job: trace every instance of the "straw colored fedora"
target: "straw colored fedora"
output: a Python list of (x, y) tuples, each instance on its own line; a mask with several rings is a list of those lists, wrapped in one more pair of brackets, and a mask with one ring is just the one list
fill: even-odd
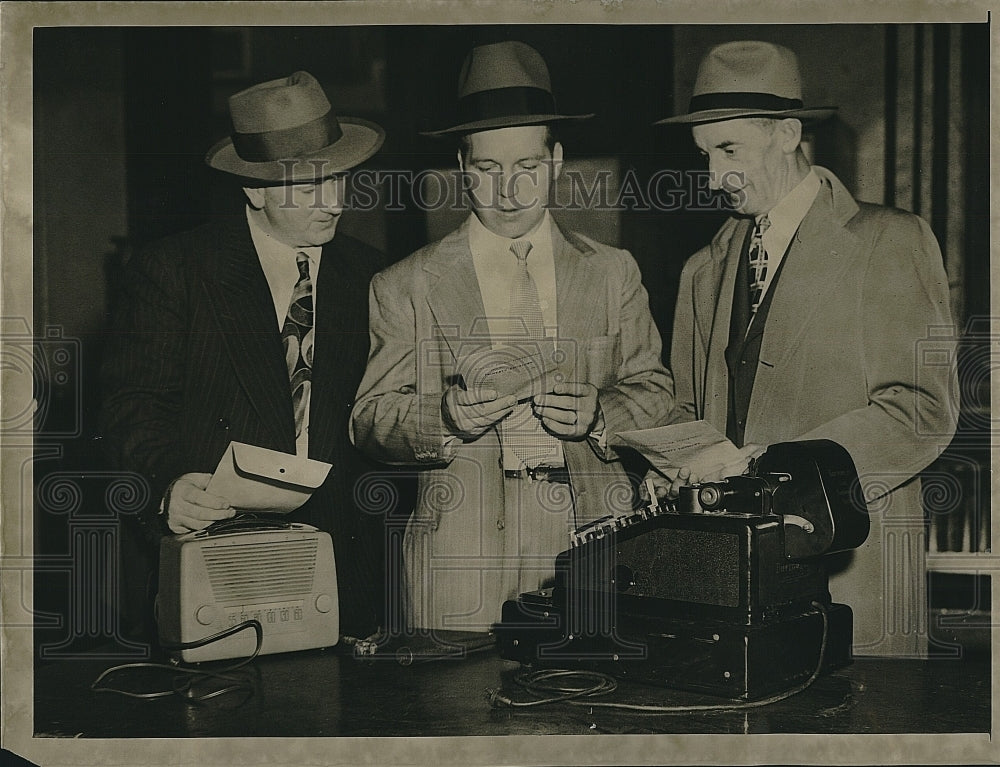
[(687, 113), (660, 120), (655, 124), (690, 124), (714, 122), (749, 117), (797, 118), (806, 121), (820, 121), (833, 115), (837, 107), (804, 108), (798, 62), (796, 54), (784, 46), (758, 41), (738, 41), (722, 44), (711, 49), (700, 64)]
[(376, 124), (358, 118), (336, 117), (321, 86), (311, 74), (300, 70), (287, 77), (269, 81), (244, 90), (230, 97), (229, 104), (233, 133), (212, 147), (204, 158), (209, 166), (246, 179), (274, 183), (284, 183), (314, 180), (352, 168), (375, 154), (384, 142), (384, 130)]
[(435, 136), (475, 132), (499, 128), (590, 118), (593, 114), (571, 115), (560, 114), (556, 108), (547, 66), (539, 53), (525, 43), (516, 41), (505, 41), (474, 47), (464, 61), (459, 77), (456, 125), (439, 130), (425, 131), (421, 135)]

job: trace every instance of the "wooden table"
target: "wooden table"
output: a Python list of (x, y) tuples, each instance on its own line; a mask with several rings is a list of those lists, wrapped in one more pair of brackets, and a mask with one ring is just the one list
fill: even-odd
[[(98, 738), (270, 736), (419, 736), (636, 733), (966, 733), (990, 731), (990, 668), (987, 660), (856, 659), (852, 665), (818, 679), (810, 688), (788, 699), (764, 707), (721, 713), (688, 713), (681, 715), (648, 715), (557, 704), (529, 709), (491, 708), (485, 690), (499, 688), (515, 699), (528, 697), (512, 680), (519, 665), (502, 659), (492, 650), (451, 658), (402, 665), (393, 654), (361, 660), (334, 649), (258, 657), (250, 667), (253, 695), (226, 695), (195, 706), (175, 697), (143, 702), (91, 691), (90, 684), (115, 661), (105, 658), (82, 658), (37, 665), (35, 672), (35, 735)], [(719, 699), (627, 682), (605, 700), (662, 705), (718, 703)], [(117, 684), (146, 689), (168, 685), (172, 675), (166, 672), (153, 676), (118, 678)]]

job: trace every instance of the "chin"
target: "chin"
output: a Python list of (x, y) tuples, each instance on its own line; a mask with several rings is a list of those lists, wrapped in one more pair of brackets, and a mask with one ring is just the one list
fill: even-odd
[(506, 216), (499, 214), (488, 216), (483, 222), (486, 227), (498, 235), (513, 239), (523, 236), (532, 230), (541, 220), (541, 216), (532, 216), (520, 213), (512, 216)]
[(318, 246), (323, 245), (332, 240), (336, 232), (337, 226), (337, 222), (336, 220), (314, 232), (312, 238), (313, 242), (313, 246)]

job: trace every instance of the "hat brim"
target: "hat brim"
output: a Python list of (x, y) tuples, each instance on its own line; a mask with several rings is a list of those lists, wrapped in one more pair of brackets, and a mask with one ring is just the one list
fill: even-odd
[(796, 118), (804, 121), (817, 122), (827, 119), (837, 112), (837, 107), (816, 107), (818, 108), (783, 110), (779, 111), (737, 108), (706, 110), (670, 117), (656, 121), (654, 125), (673, 124), (699, 124), (754, 117), (783, 118)]
[(551, 123), (565, 121), (591, 119), (594, 113), (578, 115), (558, 115), (548, 114), (516, 115), (504, 117), (497, 117), (470, 122), (434, 131), (421, 131), (420, 135), (435, 137), (439, 136), (486, 131), (494, 129)]
[(274, 183), (291, 183), (312, 181), (354, 168), (375, 154), (383, 144), (385, 137), (384, 129), (374, 123), (358, 118), (339, 117), (338, 121), (343, 135), (334, 143), (316, 151), (280, 161), (248, 162), (239, 157), (230, 138), (223, 139), (210, 149), (205, 158), (206, 163), (213, 168), (245, 179)]

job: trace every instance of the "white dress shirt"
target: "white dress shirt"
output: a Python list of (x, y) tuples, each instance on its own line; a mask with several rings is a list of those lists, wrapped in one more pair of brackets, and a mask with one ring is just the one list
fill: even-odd
[[(490, 335), (494, 346), (502, 345), (504, 336), (523, 334), (523, 325), (510, 316), (510, 301), (511, 287), (518, 268), (517, 259), (509, 249), (514, 240), (490, 232), (473, 213), (470, 217), (469, 243)], [(516, 239), (530, 241), (532, 246), (527, 259), (527, 268), (537, 289), (547, 337), (557, 337), (558, 325), (554, 258), (552, 244), (552, 219), (547, 210), (541, 221), (532, 231)], [(543, 438), (551, 442), (551, 450), (540, 463), (549, 466), (564, 465), (561, 441), (544, 432)], [(512, 451), (503, 448), (504, 469), (522, 469), (522, 463)]]
[(796, 187), (777, 203), (767, 215), (771, 226), (762, 235), (762, 244), (768, 255), (768, 264), (761, 296), (766, 295), (782, 260), (796, 231), (812, 205), (821, 186), (820, 178), (814, 170), (810, 169), (808, 173)]
[[(271, 293), (277, 325), (280, 331), (284, 323), (294, 287), (299, 278), (296, 256), (300, 251), (309, 257), (309, 271), (313, 289), (313, 316), (315, 325), (317, 306), (315, 287), (318, 283), (322, 247), (294, 248), (281, 242), (268, 234), (256, 222), (247, 207), (247, 218), (253, 243)], [(306, 407), (302, 430), (296, 442), (296, 454), (304, 457), (308, 456), (309, 402)]]

